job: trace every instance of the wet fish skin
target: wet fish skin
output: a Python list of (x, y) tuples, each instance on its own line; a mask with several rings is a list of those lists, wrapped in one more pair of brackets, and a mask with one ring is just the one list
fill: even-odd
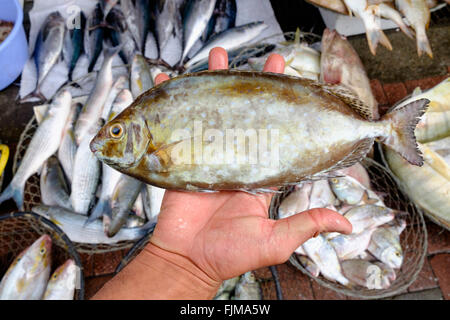
[(32, 207), (32, 211), (37, 214), (43, 216), (52, 221), (60, 227), (69, 238), (72, 241), (78, 243), (101, 244), (113, 244), (122, 241), (135, 241), (141, 238), (154, 228), (155, 224), (146, 224), (145, 226), (138, 228), (123, 228), (112, 238), (105, 235), (102, 222), (98, 220), (86, 225), (87, 217), (66, 209), (58, 207), (52, 207), (41, 205)]
[(155, 2), (155, 26), (156, 36), (158, 44), (160, 54), (169, 42), (170, 38), (174, 38), (178, 42), (180, 43), (180, 47), (182, 46), (183, 38), (182, 18), (180, 8), (183, 2), (178, 0), (176, 1), (164, 0)]
[[(329, 92), (328, 86), (311, 80), (276, 74), (242, 71), (221, 70), (202, 72), (181, 76), (168, 80), (149, 90), (117, 117), (102, 128), (91, 144), (91, 150), (103, 161), (120, 171), (160, 188), (196, 191), (201, 190), (246, 190), (297, 183), (322, 171), (339, 169), (337, 163), (354, 152), (352, 157), (342, 167), (349, 166), (360, 160), (367, 152), (376, 137), (408, 158), (411, 163), (421, 165), (423, 161), (416, 148), (412, 130), (426, 106), (429, 100), (419, 100), (395, 112), (386, 115), (378, 122), (366, 121), (341, 100)], [(194, 140), (192, 136), (194, 124), (207, 120), (215, 129), (224, 131), (231, 126), (245, 130), (270, 126), (279, 130), (279, 159), (282, 166), (271, 168), (269, 163), (249, 167), (238, 153), (238, 161), (243, 160), (244, 166), (219, 165), (221, 176), (204, 164), (194, 165), (184, 165), (186, 158), (179, 158), (181, 154), (171, 151), (178, 150)], [(203, 154), (210, 155), (215, 144), (200, 142)], [(171, 141), (171, 134), (178, 129), (183, 130), (183, 137)], [(111, 127), (120, 128), (120, 137), (113, 138), (110, 134)], [(214, 109), (209, 108), (213, 100), (215, 105)], [(399, 140), (393, 139), (393, 135), (403, 138)], [(190, 151), (192, 161), (192, 149), (184, 154), (188, 156)], [(401, 124), (393, 127), (394, 121)], [(180, 113), (180, 107), (187, 112)], [(340, 126), (333, 125), (339, 120)], [(182, 96), (182, 101), (174, 102)], [(250, 117), (241, 117), (245, 113)], [(298, 130), (291, 130), (294, 125)]]
[(140, 37), (139, 36), (141, 52), (144, 53), (145, 43), (146, 39), (150, 29), (150, 21), (151, 23), (150, 14), (151, 10), (150, 5), (150, 0), (135, 0), (135, 4), (137, 20)]
[(84, 11), (80, 11), (80, 28), (75, 28), (72, 30), (68, 30), (65, 35), (63, 51), (64, 60), (67, 62), (69, 70), (68, 76), (69, 82), (72, 81), (72, 74), (75, 67), (80, 57), (84, 51), (84, 32), (86, 25), (86, 18), (83, 12)]
[(367, 190), (354, 179), (350, 177), (336, 177), (329, 180), (331, 187), (333, 191), (340, 200), (347, 204), (352, 205), (358, 204), (362, 200)]
[(106, 233), (108, 237), (112, 237), (117, 234), (122, 227), (126, 222), (132, 207), (136, 200), (140, 192), (143, 185), (142, 182), (131, 177), (125, 175), (121, 175), (120, 178), (115, 187), (113, 195), (111, 199), (112, 203), (112, 215), (111, 220), (107, 228)]
[(91, 205), (95, 199), (95, 195), (101, 174), (101, 165), (97, 158), (92, 153), (89, 148), (89, 144), (92, 138), (101, 126), (102, 121), (99, 121), (91, 127), (81, 141), (76, 154), (74, 164), (73, 180), (71, 189), (70, 200), (73, 210), (78, 213), (83, 215), (87, 215)]
[(376, 228), (370, 228), (358, 233), (353, 233), (349, 235), (339, 235), (329, 240), (330, 243), (335, 250), (337, 255), (340, 260), (344, 260), (353, 259), (357, 257), (367, 249), (372, 235)]
[(245, 274), (241, 276), (239, 281), (236, 285), (235, 292), (235, 300), (262, 300), (262, 294), (260, 286), (253, 272), (250, 271), (245, 273)]
[(64, 171), (65, 175), (70, 183), (72, 182), (73, 166), (74, 161), (76, 153), (78, 147), (75, 138), (74, 127), (82, 108), (82, 104), (77, 103), (76, 105), (72, 106), (64, 129), (60, 145), (58, 149), (58, 158)]
[(235, 27), (236, 14), (237, 10), (236, 1), (234, 0), (217, 0), (213, 13), (212, 17), (211, 17), (205, 30), (202, 35), (201, 40), (203, 43), (207, 42), (212, 35), (220, 33), (228, 29)]
[(106, 17), (107, 18), (109, 14), (110, 14), (112, 10), (116, 9), (115, 7), (118, 2), (118, 0), (101, 0), (100, 3), (104, 17)]
[(87, 20), (86, 25), (84, 36), (84, 48), (89, 60), (88, 72), (91, 72), (94, 68), (102, 50), (103, 44), (104, 32), (103, 28), (99, 27), (102, 23), (104, 18), (100, 3), (97, 3), (96, 7)]
[(45, 291), (50, 272), (51, 264), (52, 240), (48, 235), (43, 235), (31, 245), (20, 253), (19, 255), (10, 266), (0, 282), (0, 300), (40, 300)]
[(404, 15), (414, 29), (416, 34), (417, 49), (419, 57), (425, 52), (431, 58), (433, 58), (432, 50), (428, 39), (426, 33), (426, 29), (428, 28), (430, 20), (430, 12), (425, 0), (396, 0), (395, 2), (396, 6)]
[(345, 37), (340, 35), (337, 31), (326, 28), (323, 33), (322, 40), (322, 53), (320, 59), (320, 81), (333, 84), (341, 84), (346, 87), (355, 92), (358, 97), (371, 109), (371, 117), (375, 120), (379, 118), (378, 103), (373, 95), (368, 77), (363, 64), (358, 54), (350, 43)]
[(120, 4), (123, 12), (126, 18), (126, 23), (127, 21), (128, 28), (135, 42), (137, 49), (140, 53), (143, 53), (142, 41), (144, 40), (139, 37), (141, 36), (138, 27), (138, 18), (137, 14), (136, 9), (132, 1), (133, 0), (121, 0)]
[(40, 184), (41, 200), (43, 204), (48, 205), (55, 205), (63, 207), (69, 209), (71, 209), (67, 186), (65, 181), (63, 172), (56, 157), (52, 156), (46, 162), (43, 167), (40, 178)]
[(296, 189), (285, 198), (281, 203), (278, 209), (278, 214), (280, 219), (285, 218), (290, 216), (304, 211), (309, 208), (310, 199), (310, 195), (312, 190), (313, 184), (309, 182), (306, 182), (301, 185), (296, 187)]
[(9, 186), (3, 192), (0, 196), (0, 203), (8, 199), (13, 198), (18, 208), (23, 210), (23, 194), (26, 181), (41, 168), (42, 164), (52, 155), (56, 152), (59, 147), (65, 124), (69, 115), (70, 111), (72, 97), (69, 91), (63, 90), (55, 96), (48, 109), (43, 119), (32, 138), (17, 170)]
[(329, 208), (334, 206), (336, 199), (333, 193), (327, 180), (319, 180), (313, 182), (313, 186), (311, 192), (309, 204), (309, 209), (320, 208)]
[(372, 236), (371, 240), (368, 247), (368, 251), (381, 261), (391, 268), (397, 269), (401, 267), (403, 260), (403, 252), (400, 243), (399, 235), (394, 228), (379, 227), (381, 228), (376, 229)]
[(188, 0), (186, 6), (185, 12), (183, 17), (184, 43), (184, 47), (181, 59), (182, 64), (185, 58), (196, 42), (201, 36), (207, 26), (208, 22), (212, 15), (215, 6), (216, 0)]
[(359, 182), (365, 188), (370, 190), (371, 186), (370, 182), (370, 178), (366, 170), (360, 163), (357, 163), (353, 165), (353, 166), (338, 170), (337, 169), (337, 173), (352, 177), (353, 178)]
[(389, 208), (375, 205), (364, 205), (360, 206), (357, 206), (353, 208), (346, 212), (344, 216), (352, 225), (352, 233), (359, 233), (366, 229), (371, 228), (375, 228), (379, 226), (389, 222), (393, 220), (395, 216), (395, 211)]
[(165, 192), (165, 189), (160, 188), (146, 184), (145, 187), (144, 207), (145, 211), (148, 221), (156, 222), (158, 218), (160, 211)]
[(365, 287), (369, 289), (386, 289), (390, 285), (386, 286), (382, 279), (382, 270), (376, 265), (364, 260), (353, 259), (353, 260), (342, 261), (342, 269), (344, 274), (349, 280), (358, 285)]
[(55, 11), (50, 14), (45, 20), (38, 34), (33, 54), (37, 72), (37, 78), (36, 87), (32, 95), (43, 96), (40, 92), (40, 87), (50, 71), (57, 61), (62, 53), (64, 43), (65, 31), (66, 33), (65, 21), (59, 12)]
[(74, 260), (68, 259), (65, 263), (57, 268), (51, 276), (48, 282), (43, 298), (43, 300), (73, 300), (75, 291), (78, 270)]
[(389, 50), (392, 51), (392, 46), (389, 40), (384, 33), (381, 28), (379, 22), (376, 17), (370, 9), (366, 0), (343, 0), (348, 9), (353, 12), (356, 16), (361, 18), (364, 23), (366, 31), (366, 35), (370, 51), (374, 56), (376, 53), (376, 49), (379, 42), (383, 45)]
[(221, 33), (217, 34), (210, 39), (192, 58), (188, 60), (184, 67), (188, 68), (198, 62), (208, 57), (210, 50), (215, 47), (219, 46), (223, 48), (228, 51), (239, 48), (243, 45), (251, 41), (265, 29), (268, 27), (263, 21), (258, 21), (226, 30)]
[(112, 48), (105, 48), (104, 53), (105, 58), (96, 80), (95, 86), (90, 94), (88, 99), (82, 109), (75, 126), (75, 137), (78, 145), (80, 144), (87, 132), (101, 117), (104, 105), (107, 99), (113, 83), (112, 65), (113, 59), (120, 49), (120, 47), (116, 47)]
[(320, 270), (317, 266), (311, 259), (304, 255), (299, 255), (298, 258), (303, 267), (314, 277), (318, 277), (320, 274)]
[(216, 294), (216, 297), (223, 293), (228, 293), (232, 292), (235, 288), (240, 279), (240, 278), (238, 275), (237, 277), (231, 278), (223, 281)]
[[(107, 98), (103, 107), (101, 118), (106, 122), (110, 120), (110, 114), (116, 99), (117, 99), (119, 94), (124, 90), (129, 88), (129, 81), (127, 77), (123, 75), (118, 78), (117, 78), (112, 86)], [(120, 100), (124, 97), (122, 97), (118, 99)], [(132, 100), (130, 103), (131, 104)]]
[(320, 270), (323, 276), (329, 280), (336, 281), (345, 286), (349, 284), (348, 278), (347, 280), (342, 273), (341, 266), (336, 253), (334, 249), (331, 245), (321, 234), (316, 237), (312, 238), (308, 240), (302, 245), (307, 255), (316, 265)]
[(131, 67), (130, 85), (132, 94), (134, 99), (135, 99), (143, 93), (153, 87), (153, 81), (152, 76), (150, 70), (150, 66), (144, 56), (140, 54), (136, 54), (133, 59)]

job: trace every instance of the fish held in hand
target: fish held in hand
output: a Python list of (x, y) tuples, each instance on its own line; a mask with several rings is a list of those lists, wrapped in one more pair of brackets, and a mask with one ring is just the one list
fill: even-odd
[(48, 279), (50, 274), (52, 241), (48, 235), (43, 235), (17, 257), (5, 273), (0, 284), (0, 300), (40, 300), (45, 291)]
[[(305, 79), (270, 73), (221, 70), (201, 72), (177, 77), (164, 82), (141, 95), (134, 103), (102, 128), (91, 143), (91, 149), (99, 159), (121, 172), (161, 188), (196, 191), (203, 190), (256, 190), (269, 187), (296, 184), (303, 180), (326, 176), (330, 172), (352, 165), (362, 159), (370, 149), (375, 138), (402, 154), (412, 164), (421, 165), (423, 160), (417, 149), (413, 131), (420, 115), (425, 111), (428, 100), (419, 100), (384, 116), (380, 121), (372, 122), (365, 119), (367, 107), (348, 90), (338, 86), (328, 85)], [(246, 139), (234, 139), (236, 132), (230, 132), (229, 128), (239, 128), (253, 132), (252, 150), (263, 151), (270, 156), (257, 158), (257, 152), (245, 152)], [(218, 145), (222, 148), (226, 135), (231, 136), (231, 147), (225, 152), (216, 152)], [(257, 140), (257, 130), (272, 142), (270, 150)], [(215, 130), (198, 133), (204, 123)]]

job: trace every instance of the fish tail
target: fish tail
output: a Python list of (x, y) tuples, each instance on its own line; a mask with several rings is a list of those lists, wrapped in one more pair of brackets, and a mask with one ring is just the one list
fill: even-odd
[(106, 60), (111, 58), (117, 54), (121, 51), (124, 44), (120, 44), (114, 47), (110, 47), (106, 46), (104, 50), (104, 59)]
[(21, 103), (29, 102), (27, 101), (31, 98), (37, 98), (41, 101), (43, 102), (47, 100), (47, 99), (41, 92), (39, 87), (37, 87), (34, 91), (30, 93), (20, 100), (20, 104)]
[(8, 187), (1, 193), (0, 198), (0, 204), (4, 202), (6, 200), (13, 198), (17, 206), (20, 210), (24, 210), (23, 203), (23, 188), (22, 188), (15, 186), (11, 183), (10, 183)]
[(416, 35), (417, 49), (419, 57), (421, 56), (423, 52), (427, 53), (430, 58), (433, 58), (433, 55), (429, 41), (426, 34), (425, 29), (420, 29), (416, 30)]
[(111, 212), (110, 201), (109, 199), (105, 199), (103, 200), (99, 200), (98, 202), (91, 213), (89, 217), (86, 221), (85, 225), (87, 225), (98, 219), (104, 215), (106, 215), (111, 218)]
[(408, 104), (400, 108), (396, 109), (382, 117), (381, 120), (390, 122), (392, 127), (390, 135), (381, 142), (390, 147), (401, 155), (405, 159), (413, 165), (422, 166), (423, 164), (423, 158), (419, 150), (414, 133), (417, 124), (420, 120), (420, 118), (425, 112), (430, 101), (427, 99), (419, 99)]
[(389, 40), (382, 30), (378, 28), (372, 28), (366, 30), (366, 35), (371, 53), (374, 55), (376, 54), (376, 49), (378, 45), (379, 42), (389, 50), (391, 51), (392, 50), (392, 46)]

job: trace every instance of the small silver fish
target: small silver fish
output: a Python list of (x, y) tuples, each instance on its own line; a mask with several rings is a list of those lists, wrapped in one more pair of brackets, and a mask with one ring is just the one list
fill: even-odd
[(360, 183), (354, 179), (348, 176), (344, 177), (338, 177), (329, 179), (330, 184), (333, 191), (340, 200), (347, 204), (352, 205), (356, 205), (362, 201), (369, 204), (375, 202), (375, 200), (369, 198), (367, 190)]
[(52, 239), (47, 235), (43, 235), (30, 246), (20, 253), (8, 269), (1, 281), (0, 286), (0, 300), (40, 300), (44, 294), (50, 273), (51, 263)]
[(153, 87), (154, 84), (150, 70), (150, 66), (147, 62), (145, 57), (140, 54), (136, 54), (132, 61), (131, 68), (130, 85), (132, 94), (134, 99), (135, 99), (140, 95), (146, 91)]
[(368, 248), (371, 237), (375, 229), (367, 229), (359, 233), (353, 233), (349, 235), (342, 235), (342, 234), (331, 239), (329, 242), (335, 250), (337, 255), (340, 260), (354, 259), (362, 253)]
[(299, 255), (298, 258), (303, 267), (314, 277), (318, 277), (320, 274), (320, 270), (317, 266), (311, 259), (306, 256), (302, 255)]
[(393, 220), (395, 216), (395, 211), (386, 207), (379, 206), (373, 205), (365, 205), (361, 206), (357, 206), (353, 208), (346, 212), (344, 216), (352, 225), (352, 233), (356, 234), (361, 232), (366, 229), (370, 228), (374, 228)]
[(68, 259), (64, 264), (57, 268), (51, 276), (48, 282), (43, 298), (43, 300), (73, 300), (75, 291), (78, 274), (78, 268), (75, 263), (73, 259)]
[(358, 285), (365, 287), (369, 289), (385, 289), (389, 286), (386, 287), (382, 280), (382, 270), (376, 265), (364, 260), (358, 260), (350, 260), (342, 261), (341, 265), (344, 274), (349, 280)]
[(309, 209), (318, 208), (325, 208), (329, 207), (334, 206), (336, 199), (333, 193), (327, 180), (319, 180), (313, 182), (313, 185), (310, 197), (309, 205)]
[(63, 207), (69, 209), (71, 209), (70, 199), (69, 198), (67, 186), (64, 179), (64, 175), (62, 170), (56, 157), (52, 155), (46, 162), (43, 167), (40, 178), (40, 184), (41, 200), (43, 204), (48, 205), (54, 205)]
[(403, 262), (403, 252), (401, 247), (399, 235), (395, 227), (392, 228), (388, 227), (379, 227), (372, 235), (371, 240), (368, 247), (369, 252), (375, 256), (378, 259), (390, 267), (396, 269), (400, 268)]
[(319, 236), (312, 238), (307, 241), (302, 245), (304, 250), (309, 258), (315, 263), (324, 277), (330, 280), (338, 282), (343, 285), (348, 285), (349, 283), (348, 279), (346, 279), (342, 273), (341, 266), (336, 252), (329, 242), (321, 235), (317, 235)]
[(310, 196), (313, 184), (309, 182), (306, 182), (296, 187), (296, 189), (283, 200), (278, 209), (279, 219), (285, 218), (304, 211), (308, 209)]
[(77, 243), (100, 244), (114, 244), (123, 241), (135, 241), (143, 237), (150, 230), (154, 228), (154, 224), (146, 224), (145, 226), (138, 228), (123, 228), (113, 237), (106, 236), (104, 231), (102, 222), (98, 220), (86, 225), (87, 217), (66, 209), (58, 207), (52, 207), (40, 205), (32, 208), (33, 212), (42, 216), (50, 220), (60, 227), (69, 238), (72, 241)]

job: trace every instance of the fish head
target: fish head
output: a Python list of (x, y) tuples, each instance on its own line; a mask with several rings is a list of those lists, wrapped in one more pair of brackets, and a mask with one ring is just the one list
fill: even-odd
[(152, 140), (150, 131), (144, 118), (138, 115), (134, 116), (130, 113), (134, 112), (128, 108), (115, 118), (102, 127), (95, 137), (92, 140), (90, 144), (91, 151), (95, 154), (98, 159), (118, 170), (135, 166), (147, 152), (147, 148), (151, 145)]
[(403, 254), (401, 250), (401, 249), (393, 247), (389, 247), (384, 250), (382, 259), (385, 264), (392, 268), (398, 269), (401, 267), (403, 260)]
[(51, 282), (55, 282), (69, 277), (72, 273), (74, 269), (75, 268), (76, 268), (74, 260), (70, 259), (68, 259), (65, 263), (57, 268), (54, 272), (49, 280), (49, 284)]
[(25, 258), (28, 260), (25, 262), (30, 268), (30, 274), (38, 274), (44, 271), (45, 269), (50, 268), (52, 241), (49, 235), (43, 235), (32, 244), (27, 251), (23, 258)]

